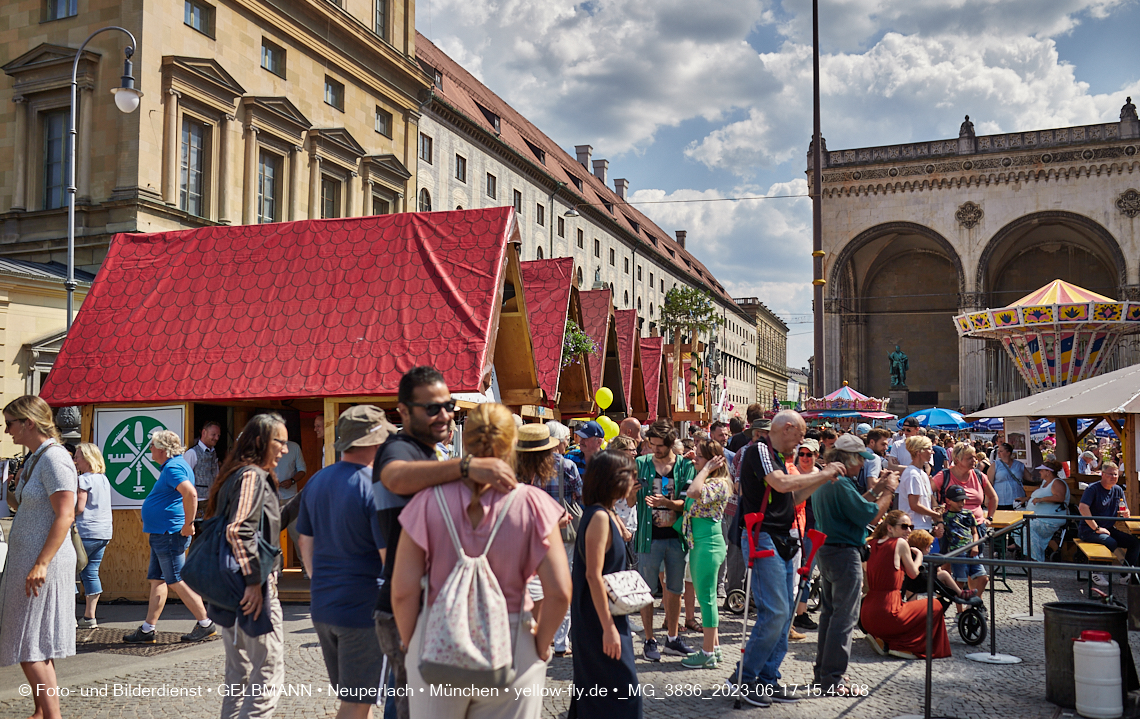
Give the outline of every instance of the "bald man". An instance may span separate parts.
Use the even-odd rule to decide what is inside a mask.
[[[639,443],[642,441],[641,432],[641,425],[639,420],[633,417],[627,417],[620,422],[619,429],[619,434],[630,438]]]

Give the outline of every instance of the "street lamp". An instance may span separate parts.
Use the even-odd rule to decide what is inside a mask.
[[[68,137],[68,169],[67,278],[65,284],[66,291],[67,331],[71,328],[74,314],[73,305],[73,297],[76,286],[74,275],[76,168],[77,74],[79,61],[86,46],[95,36],[107,31],[114,30],[124,33],[130,38],[130,44],[124,50],[124,68],[120,87],[112,89],[116,106],[123,113],[131,113],[138,108],[142,94],[136,89],[131,58],[137,44],[132,33],[124,28],[116,26],[109,26],[98,30],[91,34],[82,44],[75,55],[71,77],[70,118]],[[85,110],[90,112],[91,108]]]

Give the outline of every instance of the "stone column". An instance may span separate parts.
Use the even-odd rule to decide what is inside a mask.
[[[249,123],[246,127],[245,144],[245,169],[243,195],[243,224],[250,225],[255,224],[257,220],[257,205],[258,155],[257,128]]]
[[[837,307],[830,307],[829,304],[834,303],[838,306],[838,301],[824,298],[824,350],[826,362],[822,368],[824,384],[824,393],[829,392],[841,387],[843,379],[840,374],[841,333],[842,335],[841,318]]]
[[[76,204],[91,204],[90,178],[91,170],[91,158],[97,149],[92,146],[92,128],[94,109],[92,89],[84,87],[80,90],[78,111],[78,144],[76,150],[77,157],[76,182],[77,189]]]
[[[363,205],[362,216],[369,216],[374,214],[373,207],[373,199],[374,183],[371,179],[363,183]]]
[[[162,196],[165,204],[177,206],[179,202],[179,185],[178,181],[179,157],[178,108],[180,93],[172,89],[168,89],[164,98],[164,126],[163,179]]]
[[[349,217],[358,216],[358,204],[357,200],[359,180],[359,174],[355,171],[351,171],[344,182],[345,187],[344,208],[343,217]]]
[[[309,169],[310,173],[309,180],[309,204],[308,211],[309,219],[320,219],[321,214],[320,201],[320,186],[321,176],[320,165],[321,159],[315,152],[310,155]]]
[[[986,400],[986,367],[985,340],[963,337],[959,341],[959,404],[963,406],[969,411],[973,411]],[[959,314],[972,310],[960,309]]]
[[[27,150],[30,139],[28,135],[28,105],[27,98],[23,96],[17,96],[12,99],[15,104],[15,116],[14,168],[15,178],[11,211],[25,211],[27,207],[26,189],[27,181]]]
[[[301,219],[299,210],[300,194],[300,168],[303,149],[301,146],[294,146],[289,157],[289,187],[288,210],[288,220],[295,221]]]
[[[219,137],[219,175],[217,185],[218,189],[217,216],[219,223],[230,224],[229,213],[228,192],[231,188],[232,175],[231,164],[231,144],[232,122],[237,118],[233,115],[224,114],[218,125]]]

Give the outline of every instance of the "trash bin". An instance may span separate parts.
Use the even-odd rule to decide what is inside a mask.
[[[1053,602],[1044,604],[1044,622],[1046,677],[1046,700],[1061,707],[1074,709],[1076,704],[1073,649],[1073,640],[1078,639],[1084,630],[1099,630],[1108,632],[1120,647],[1121,676],[1122,680],[1122,701],[1126,700],[1127,692],[1140,687],[1128,642],[1127,613],[1126,609],[1090,602]]]

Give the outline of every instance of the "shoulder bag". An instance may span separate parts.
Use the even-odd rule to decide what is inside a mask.
[[[76,555],[76,563],[75,570],[77,574],[85,568],[88,562],[88,557],[78,532],[77,527],[73,521],[69,531],[69,536]],[[23,477],[27,479],[31,478],[33,471],[41,457],[41,453],[38,452],[33,454],[25,464],[23,468],[24,473]],[[43,450],[42,454],[46,454],[53,446],[60,446],[62,450],[62,445],[52,444]]]
[[[565,472],[561,459],[558,463],[559,491],[559,503],[566,512],[570,514],[571,519],[569,525],[560,528],[563,544],[570,544],[576,542],[578,529],[582,515],[582,507],[571,498],[567,499],[565,495]]]
[[[637,570],[625,570],[602,575],[602,578],[607,594],[611,616],[623,616],[632,614],[653,603],[653,595],[645,581]],[[611,525],[611,532],[616,531],[616,525],[606,510],[606,517]],[[578,546],[578,553],[583,563],[585,559],[582,549]]]

